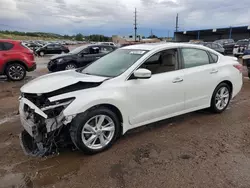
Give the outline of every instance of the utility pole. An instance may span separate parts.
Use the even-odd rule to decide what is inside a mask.
[[[135,28],[134,26],[135,34],[135,41],[137,41],[137,10],[135,7],[135,13],[134,11],[135,15],[135,21],[134,19],[135,22],[134,24]]]
[[[177,12],[176,21],[176,31],[177,33],[179,26],[178,28],[178,23],[179,19],[178,21],[179,17]]]

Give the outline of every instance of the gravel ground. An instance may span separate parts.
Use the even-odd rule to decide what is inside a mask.
[[[245,78],[243,87],[241,92],[232,102],[226,111],[221,114],[212,114],[206,111],[200,111],[180,116],[139,128],[128,133],[117,141],[112,148],[105,152],[92,156],[87,156],[77,151],[64,151],[57,156],[53,156],[46,158],[33,158],[25,156],[20,148],[18,135],[22,129],[17,114],[19,90],[23,84],[34,77],[41,75],[48,71],[42,67],[35,72],[29,75],[25,81],[21,82],[12,82],[0,81],[0,174],[0,188],[14,187],[31,188],[55,188],[70,187],[78,188],[87,187],[118,188],[128,187],[149,188],[167,187],[176,188],[183,187],[187,188],[200,187],[204,188],[217,187],[233,188],[238,187],[245,188],[250,187],[250,175],[249,171],[250,167],[250,99],[250,81]],[[48,60],[41,58],[41,64]]]

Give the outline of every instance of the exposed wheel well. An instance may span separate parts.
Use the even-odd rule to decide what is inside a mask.
[[[233,86],[231,82],[227,80],[224,81],[219,84],[224,83],[225,83],[230,87],[230,91],[232,95],[233,90]]]
[[[4,73],[6,73],[6,70],[9,65],[16,63],[20,64],[25,67],[25,68],[27,72],[28,68],[24,62],[17,60],[13,61],[10,61],[6,63],[4,69]]]

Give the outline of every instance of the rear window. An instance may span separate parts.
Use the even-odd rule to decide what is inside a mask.
[[[27,49],[32,50],[26,45],[24,45],[26,44],[21,42],[20,44],[22,44],[20,45]]]
[[[4,42],[2,43],[4,50],[8,50],[12,49],[14,45],[12,43]]]
[[[243,45],[248,46],[249,42],[250,41],[239,41],[235,44],[238,45]]]

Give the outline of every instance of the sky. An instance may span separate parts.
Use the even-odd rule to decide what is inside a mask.
[[[250,25],[250,0],[244,0],[239,1],[231,0],[105,0],[23,0],[0,0],[0,30],[37,31],[71,35],[81,33],[85,35],[96,34],[101,34],[109,36],[116,35],[133,35],[134,13],[136,7],[137,9],[138,34],[149,36],[151,31],[156,35],[163,37],[172,36],[175,28],[175,21],[177,13],[179,14],[179,30],[184,31],[196,29],[200,29],[219,28],[224,27]]]

